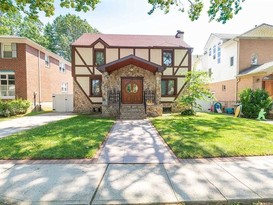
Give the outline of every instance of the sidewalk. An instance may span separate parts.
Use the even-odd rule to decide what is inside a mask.
[[[146,120],[120,120],[116,122],[108,136],[108,137],[98,159],[98,163],[176,163],[176,157],[165,143],[157,131],[150,122],[147,118]]]
[[[201,204],[225,204],[235,202],[243,202],[246,204],[259,201],[268,201],[273,203],[273,156],[261,157],[233,158],[191,160],[181,160],[180,163],[172,164],[57,164],[14,164],[12,161],[0,164],[0,204],[4,202],[16,202],[20,204],[131,204],[129,203],[140,204],[180,203]]]
[[[2,122],[0,122],[0,138],[2,138],[8,136],[12,134],[26,130],[52,122],[60,120],[69,118],[75,115],[72,113],[59,113],[51,112],[53,113],[49,113],[32,116],[27,116],[9,120],[6,120]]]

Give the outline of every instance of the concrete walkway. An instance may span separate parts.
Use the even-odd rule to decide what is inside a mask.
[[[124,121],[117,121],[113,127],[103,148],[98,159],[98,163],[175,163],[175,156],[161,138],[158,133],[149,120],[126,120]]]
[[[10,120],[7,120],[0,122],[0,138],[2,138],[18,132],[19,132],[36,127],[42,125],[46,124],[50,122],[56,121],[69,118],[75,115],[71,113],[45,113],[47,114],[43,114],[34,116],[28,116],[14,119]]]
[[[252,204],[252,202],[257,202],[268,201],[273,203],[273,156],[266,157],[230,158],[202,160],[183,160],[179,163],[173,164],[62,164],[14,164],[12,161],[0,164],[0,204],[11,203],[15,202],[19,204],[131,204],[141,204],[180,203],[182,202],[194,204],[226,204],[234,202],[244,202],[244,204]]]

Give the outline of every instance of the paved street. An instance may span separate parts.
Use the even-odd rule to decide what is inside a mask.
[[[56,121],[69,118],[73,116],[75,116],[71,113],[57,113],[51,112],[53,113],[49,113],[33,116],[28,116],[0,122],[0,138],[2,138],[15,133],[19,132],[36,127],[42,125],[46,124],[50,122]]]
[[[98,163],[175,163],[176,156],[171,153],[171,151],[159,135],[156,130],[152,125],[149,120],[126,120],[124,121],[117,121],[108,137],[107,141],[100,154],[98,161]]]

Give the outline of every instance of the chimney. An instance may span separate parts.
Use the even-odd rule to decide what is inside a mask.
[[[175,36],[176,38],[180,38],[183,39],[184,33],[183,31],[177,30],[177,34]]]

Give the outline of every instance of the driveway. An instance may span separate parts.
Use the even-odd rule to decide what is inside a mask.
[[[176,158],[169,148],[164,142],[148,119],[143,120],[133,120],[117,121],[113,127],[103,148],[100,154],[97,162],[100,163],[175,163]]]
[[[6,137],[12,134],[26,130],[52,122],[60,120],[69,118],[75,116],[74,114],[70,113],[45,113],[47,114],[43,114],[34,116],[28,116],[0,122],[0,138]]]

